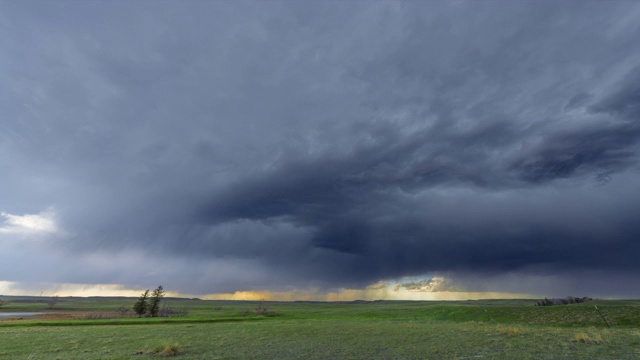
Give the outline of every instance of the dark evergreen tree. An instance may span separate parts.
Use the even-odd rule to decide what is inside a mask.
[[[164,295],[164,291],[162,286],[161,285],[156,289],[154,290],[150,299],[149,309],[149,313],[152,317],[156,317],[158,314],[160,307],[160,303],[161,299]]]
[[[149,305],[147,302],[149,295],[149,290],[147,289],[140,297],[136,303],[134,304],[133,308],[136,314],[140,317],[146,313],[149,307]]]

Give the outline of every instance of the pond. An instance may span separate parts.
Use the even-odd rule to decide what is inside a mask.
[[[47,314],[46,312],[0,312],[0,319],[6,318],[21,317],[25,317],[38,315]]]

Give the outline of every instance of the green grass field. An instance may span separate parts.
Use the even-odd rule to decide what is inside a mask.
[[[640,301],[595,301],[589,303],[537,308],[532,300],[499,300],[444,302],[386,302],[316,303],[269,303],[167,299],[162,301],[174,308],[190,308],[188,316],[165,318],[115,318],[115,310],[121,306],[131,307],[136,299],[118,298],[62,298],[52,311],[47,308],[46,301],[13,298],[10,303],[1,307],[0,312],[43,311],[53,313],[39,317],[0,321],[0,359],[134,359],[159,358],[177,353],[176,358],[191,359],[640,359]],[[267,306],[267,315],[255,315],[256,306]],[[611,327],[607,327],[593,305],[600,309]],[[95,319],[97,313],[104,315],[105,319]]]

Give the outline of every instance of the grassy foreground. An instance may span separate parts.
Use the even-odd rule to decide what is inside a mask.
[[[131,306],[136,299],[83,298],[63,298],[49,314],[42,317],[0,321],[0,359],[142,359],[173,355],[185,359],[523,359],[640,359],[640,303],[633,301],[595,301],[611,326],[610,330],[594,308],[594,303],[547,307],[535,307],[533,301],[513,300],[450,302],[364,302],[342,303],[267,303],[206,301],[169,299],[164,301],[177,308],[188,306],[190,310],[188,316],[172,318],[114,318],[94,319],[98,313],[110,317],[119,306]],[[19,311],[48,311],[43,303],[14,301],[0,308],[0,312]],[[255,313],[256,306],[266,306],[269,312],[263,316]]]

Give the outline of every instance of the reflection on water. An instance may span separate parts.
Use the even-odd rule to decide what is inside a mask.
[[[44,312],[0,312],[0,318],[15,317],[33,316],[37,315],[48,314]]]

